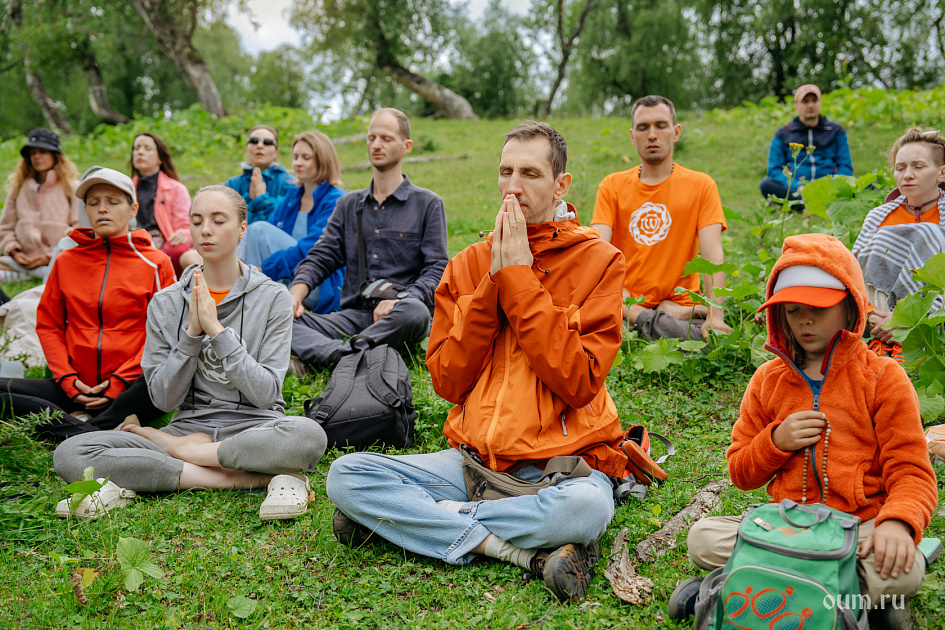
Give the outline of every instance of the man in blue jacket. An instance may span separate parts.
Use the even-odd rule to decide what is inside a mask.
[[[248,206],[248,223],[267,220],[279,202],[294,186],[294,177],[281,165],[276,162],[279,154],[278,136],[274,129],[265,125],[256,125],[249,130],[247,145],[247,161],[242,164],[243,173],[227,180],[225,185],[237,191],[242,195]]]
[[[767,175],[760,183],[761,194],[766,198],[772,195],[783,200],[788,196],[788,177],[785,173],[785,167],[794,174],[790,184],[790,197],[797,209],[803,209],[801,197],[804,184],[818,178],[830,175],[853,175],[853,169],[845,129],[838,123],[829,120],[820,114],[822,104],[821,91],[815,84],[805,84],[796,90],[794,103],[798,116],[790,122],[777,130],[769,148]],[[810,155],[802,149],[796,158],[792,156],[791,143],[815,147]]]

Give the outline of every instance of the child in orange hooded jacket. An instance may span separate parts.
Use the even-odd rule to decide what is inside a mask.
[[[775,265],[767,287],[768,350],[777,356],[758,368],[745,392],[727,456],[732,484],[746,491],[767,485],[767,492],[776,503],[787,497],[799,503],[822,503],[860,518],[858,568],[861,588],[877,606],[891,595],[911,596],[918,591],[924,577],[925,559],[916,549],[938,500],[935,475],[930,464],[915,391],[902,367],[892,359],[873,355],[862,340],[867,310],[866,288],[857,260],[837,239],[822,233],[785,238],[782,255]],[[693,525],[688,536],[689,555],[695,564],[708,570],[723,566],[734,548],[740,516],[704,518]],[[680,584],[670,603],[670,615],[687,616],[686,599],[698,582],[698,577]]]

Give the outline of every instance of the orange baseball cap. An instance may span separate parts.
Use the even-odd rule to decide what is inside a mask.
[[[816,95],[819,101],[822,97],[821,89],[813,84],[805,84],[796,89],[794,97],[795,102],[802,100],[806,95],[812,93]]]
[[[831,274],[818,267],[802,265],[796,265],[784,269],[780,271],[771,296],[758,310],[760,311],[774,304],[787,303],[797,303],[819,308],[828,308],[837,304],[845,298],[848,293],[846,286],[841,281]]]

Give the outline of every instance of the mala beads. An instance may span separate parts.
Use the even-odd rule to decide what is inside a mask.
[[[829,481],[826,468],[830,435],[831,433],[830,421],[826,419],[826,428],[824,436],[824,447],[822,460],[823,486],[820,501],[821,503],[825,502],[829,485]],[[807,472],[810,461],[810,453],[813,445],[805,449],[805,454],[803,472],[803,484],[802,503],[807,503],[807,498],[806,492],[807,484]]]

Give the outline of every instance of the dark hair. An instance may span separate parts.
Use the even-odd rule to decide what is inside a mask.
[[[247,135],[247,139],[251,137],[254,131],[259,130],[265,130],[273,134],[275,140],[277,151],[279,147],[279,137],[277,131],[273,128],[262,124],[258,124],[251,127]]]
[[[938,130],[924,131],[918,127],[913,127],[897,140],[890,151],[889,158],[890,167],[894,170],[895,166],[896,157],[898,153],[906,144],[922,142],[929,144],[932,148],[932,152],[938,166],[945,166],[945,138]]]
[[[170,178],[180,182],[180,179],[172,160],[167,146],[161,138],[150,132],[142,132],[135,135],[135,139],[142,136],[146,136],[150,138],[154,141],[161,164],[159,168]],[[132,145],[131,170],[132,176],[138,176],[139,173],[134,166],[133,161],[134,141]]]
[[[248,211],[246,202],[240,194],[235,190],[227,186],[218,184],[212,184],[200,188],[194,196],[191,208],[200,195],[206,192],[219,192],[225,195],[230,201],[236,211],[239,222],[243,222],[247,220]]]
[[[797,367],[802,369],[806,366],[807,356],[805,351],[795,338],[787,322],[784,302],[771,306],[774,311],[775,325],[784,341],[785,349]],[[848,292],[841,302],[845,306],[847,318],[845,324],[845,329],[851,332],[855,332],[859,317],[859,310],[855,298]]]
[[[550,152],[549,159],[552,165],[552,172],[554,179],[567,170],[567,146],[563,136],[547,123],[528,120],[510,131],[505,135],[506,139],[503,148],[510,140],[527,141],[539,137],[547,138],[550,144]]]
[[[633,104],[631,112],[631,123],[637,110],[642,107],[656,107],[662,104],[667,106],[670,112],[672,125],[673,123],[674,127],[677,123],[676,111],[673,103],[665,97],[657,95],[648,95],[639,99]]]
[[[398,109],[394,108],[382,108],[372,113],[370,120],[373,120],[378,114],[387,113],[393,116],[397,122],[398,127],[398,131],[404,140],[407,140],[411,138],[410,120],[405,113]]]

